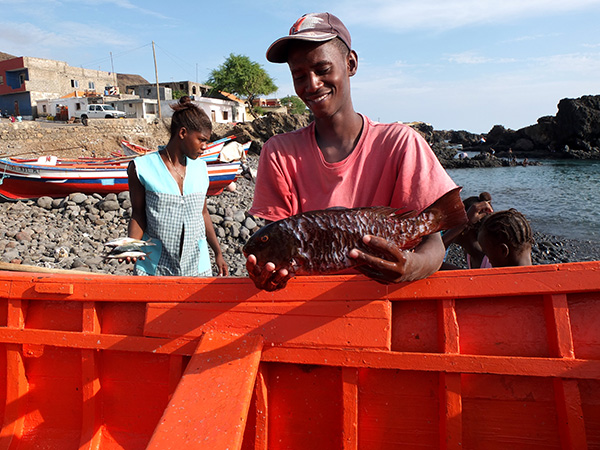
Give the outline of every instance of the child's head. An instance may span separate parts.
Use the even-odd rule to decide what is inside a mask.
[[[197,131],[210,135],[212,131],[212,122],[204,111],[195,104],[194,104],[189,96],[182,96],[179,101],[179,102],[171,106],[174,111],[172,118],[170,132],[172,138],[178,135],[180,129],[184,128],[189,132]]]
[[[508,210],[495,212],[489,215],[482,221],[478,236],[478,241],[493,267],[516,266],[531,265],[531,255],[532,245],[534,241],[532,231],[529,223],[525,216],[516,210],[512,208]]]

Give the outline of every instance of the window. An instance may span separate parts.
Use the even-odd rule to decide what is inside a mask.
[[[71,80],[71,87],[76,88],[80,87],[79,86],[79,82],[76,80]]]
[[[151,89],[147,89],[147,95],[151,95]]]
[[[3,85],[4,83],[4,76],[2,75],[0,75],[0,85]]]
[[[180,90],[184,90],[184,85],[185,84],[181,83],[180,83],[179,87],[180,85]]]
[[[224,111],[222,112],[223,120],[227,121],[225,120],[228,120],[228,111]]]
[[[80,103],[76,103],[75,108],[77,110],[81,110],[81,105]]]
[[[196,95],[197,91],[196,86],[193,86],[192,89],[192,94],[195,95]]]
[[[46,105],[42,105],[43,114],[46,114],[47,113],[47,109]]]
[[[22,86],[25,82],[25,74],[19,74],[19,81]]]
[[[95,83],[93,81],[89,81],[91,82],[88,82],[88,89],[93,90],[95,90]]]

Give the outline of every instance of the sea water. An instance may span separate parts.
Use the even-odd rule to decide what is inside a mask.
[[[529,220],[533,230],[566,238],[589,241],[600,244],[600,161],[555,160],[557,161],[545,161],[538,165],[492,168],[479,168],[449,169],[448,173],[457,184],[463,187],[461,197],[477,196],[480,192],[487,191],[492,195],[492,204],[495,211],[514,208],[523,213]]]

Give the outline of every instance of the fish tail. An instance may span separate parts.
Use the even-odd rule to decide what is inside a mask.
[[[457,187],[446,193],[424,211],[424,213],[434,213],[440,217],[439,230],[445,230],[450,229],[464,224],[468,221],[464,205],[461,199],[460,194],[462,187]]]

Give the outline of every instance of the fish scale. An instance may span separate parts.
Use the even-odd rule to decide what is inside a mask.
[[[267,225],[256,232],[245,245],[243,251],[246,256],[254,253],[260,266],[272,261],[277,268],[284,268],[295,274],[321,274],[338,272],[357,265],[357,261],[348,257],[350,250],[356,248],[384,259],[390,259],[384,252],[378,253],[362,241],[363,236],[370,235],[382,237],[404,250],[414,248],[424,236],[466,223],[467,219],[463,204],[460,198],[460,188],[456,188],[443,196],[420,214],[411,211],[405,212],[389,207],[370,207],[313,211],[295,215]]]

